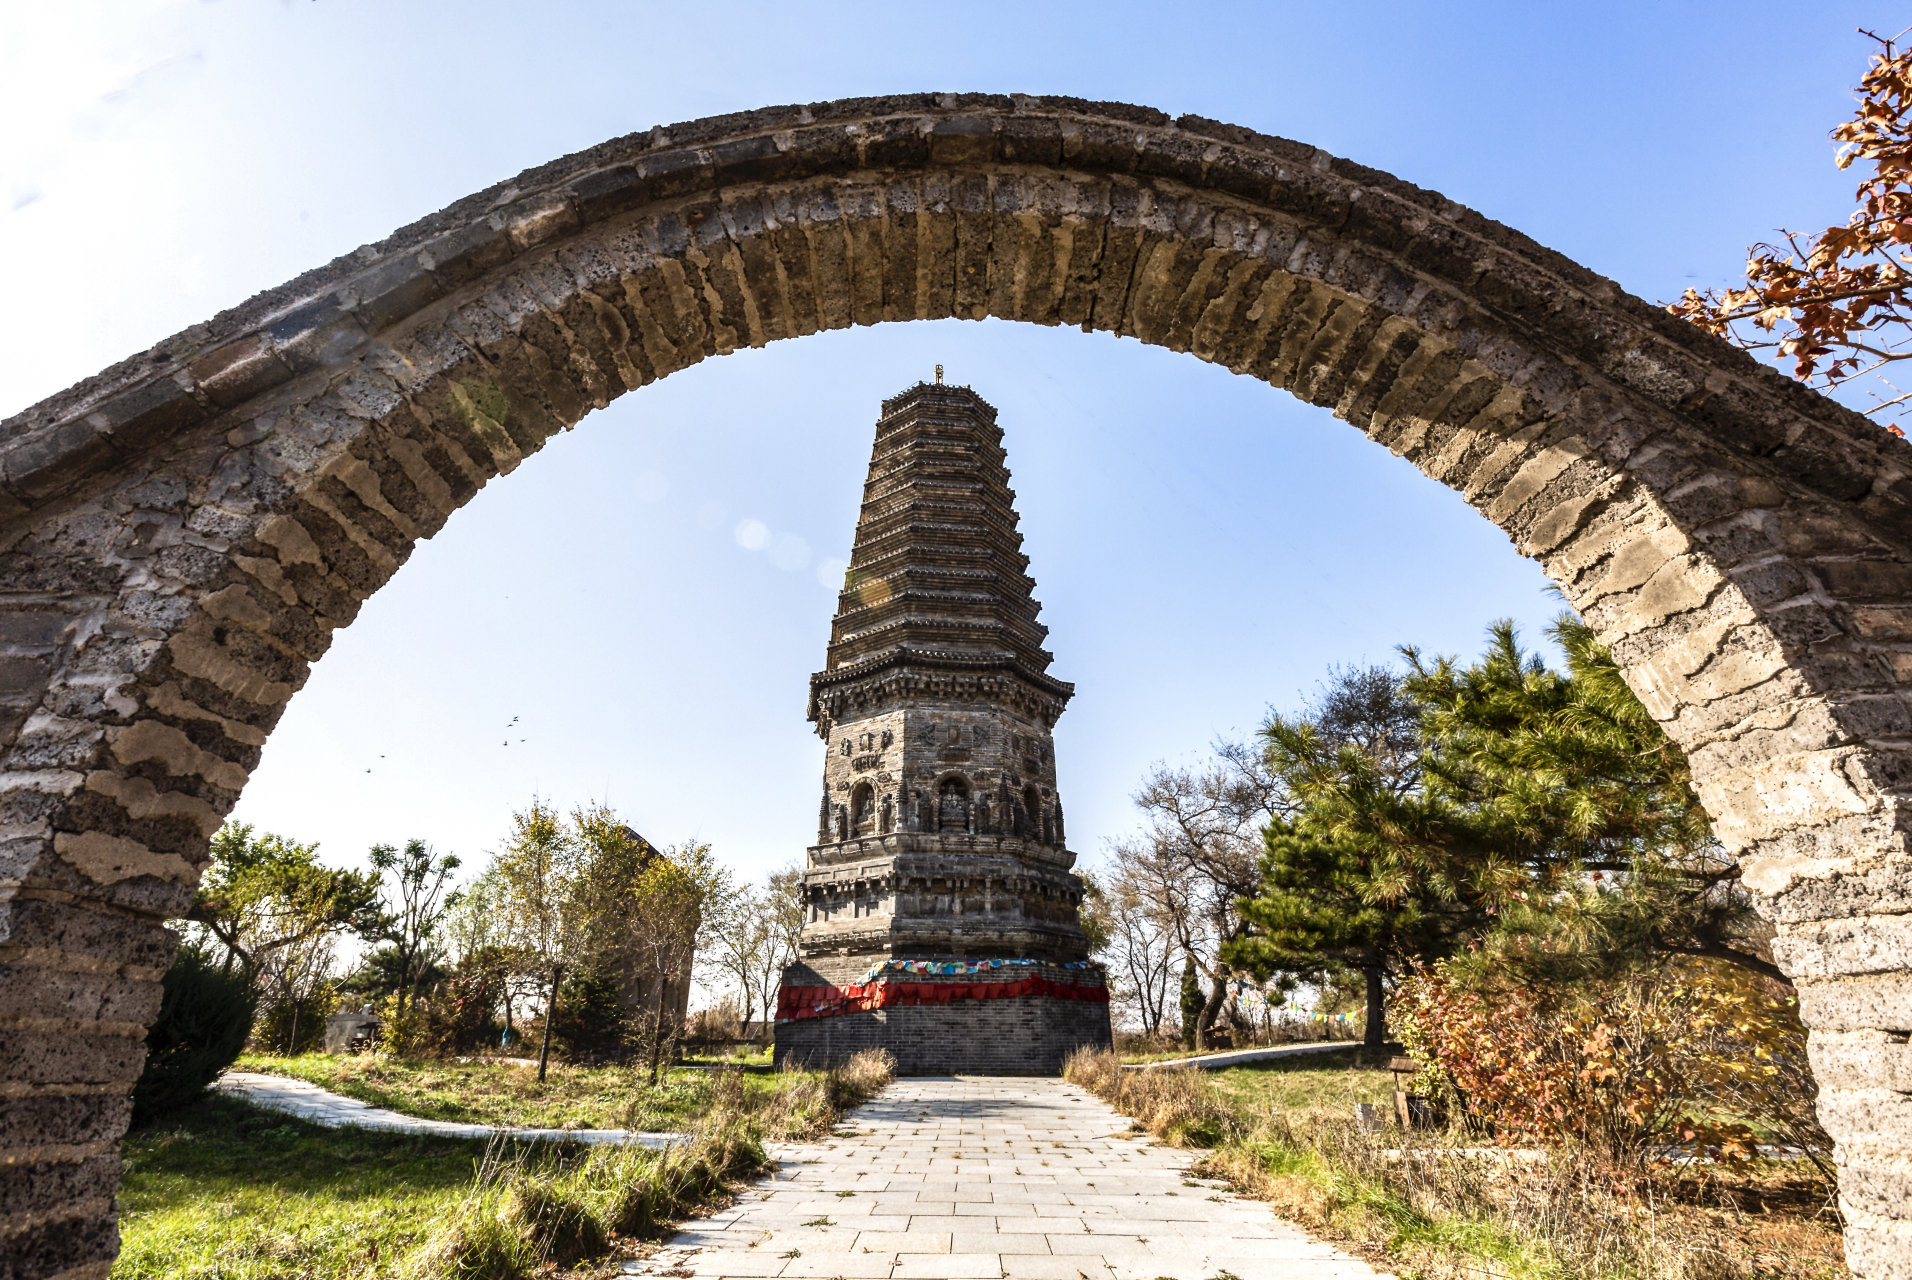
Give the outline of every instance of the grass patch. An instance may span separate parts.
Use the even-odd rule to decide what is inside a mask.
[[[1210,1079],[1227,1100],[1237,1105],[1303,1109],[1339,1106],[1351,1109],[1357,1102],[1391,1106],[1393,1075],[1385,1067],[1393,1053],[1352,1045],[1342,1048],[1297,1054],[1209,1072]]]
[[[1139,1041],[1129,1047],[1118,1048],[1118,1053],[1124,1063],[1143,1064],[1180,1061],[1229,1053],[1288,1047],[1292,1044],[1314,1044],[1322,1041],[1307,1039],[1269,1044],[1246,1044],[1227,1049],[1212,1049],[1196,1050],[1183,1047],[1163,1048],[1142,1047],[1149,1042]],[[1351,1047],[1359,1048],[1359,1041],[1342,1041]]]
[[[639,1255],[669,1222],[725,1195],[728,1182],[762,1166],[764,1139],[814,1137],[831,1131],[845,1110],[874,1094],[889,1081],[893,1065],[881,1055],[865,1054],[836,1070],[788,1072],[759,1077],[736,1071],[699,1073],[706,1097],[685,1141],[662,1152],[575,1144],[458,1141],[323,1128],[218,1095],[167,1121],[131,1134],[124,1145],[123,1252],[112,1274],[116,1280],[328,1280],[339,1277],[519,1280],[577,1264]]]
[[[677,1068],[666,1072],[655,1090],[649,1086],[647,1070],[624,1066],[581,1066],[551,1063],[545,1082],[538,1082],[536,1067],[484,1061],[463,1063],[400,1059],[381,1054],[345,1055],[314,1053],[291,1057],[247,1054],[235,1062],[235,1069],[296,1078],[405,1115],[452,1122],[544,1128],[631,1129],[648,1132],[679,1132],[696,1122],[711,1106],[712,1071]],[[747,1075],[745,1090],[762,1101],[779,1087],[772,1076]]]
[[[1367,1132],[1355,1121],[1354,1102],[1383,1101],[1393,1086],[1382,1055],[1351,1048],[1216,1073],[1177,1069],[1124,1070],[1113,1054],[1080,1054],[1065,1065],[1065,1077],[1104,1098],[1146,1130],[1173,1144],[1210,1149],[1204,1170],[1403,1276],[1507,1280],[1833,1280],[1846,1275],[1838,1219],[1827,1203],[1829,1189],[1807,1162],[1656,1168],[1643,1177],[1610,1168],[1584,1149],[1555,1149],[1537,1164],[1470,1155],[1484,1139],[1458,1130]]]
[[[774,1052],[772,1045],[754,1045],[745,1043],[718,1048],[694,1047],[687,1049],[682,1060],[686,1064],[701,1066],[730,1066],[753,1070],[767,1069],[773,1066]]]
[[[165,1120],[129,1135],[122,1148],[125,1165],[120,1196],[123,1249],[112,1274],[118,1280],[264,1280],[296,1276],[323,1279],[385,1273],[388,1265],[422,1243],[433,1226],[464,1200],[483,1152],[484,1143],[323,1128],[228,1097],[214,1095]]]

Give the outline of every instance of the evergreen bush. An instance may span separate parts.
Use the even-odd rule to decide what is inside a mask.
[[[626,1012],[622,1002],[622,989],[615,977],[595,970],[579,969],[565,974],[560,985],[554,1032],[554,1046],[572,1060],[599,1061],[620,1057],[626,1037]]]
[[[1192,1049],[1196,1046],[1196,1035],[1200,1016],[1206,1006],[1207,996],[1201,986],[1193,955],[1185,956],[1180,991],[1181,1036],[1184,1047]]]
[[[257,1014],[254,1039],[257,1048],[280,1055],[293,1056],[317,1051],[322,1047],[326,1018],[338,1008],[339,998],[332,984],[327,983],[304,997],[271,999],[265,1008]]]
[[[181,948],[162,981],[162,999],[158,1016],[147,1037],[147,1060],[133,1091],[133,1124],[143,1124],[196,1101],[241,1052],[251,1028],[255,1006],[254,990],[239,969],[225,969],[201,948],[190,945]]]

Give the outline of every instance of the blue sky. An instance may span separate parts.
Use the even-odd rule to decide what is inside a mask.
[[[802,717],[807,675],[821,664],[834,595],[820,583],[847,554],[878,401],[943,365],[998,406],[1058,676],[1079,686],[1056,740],[1072,844],[1089,859],[1135,820],[1127,798],[1151,760],[1182,760],[1305,695],[1331,663],[1388,659],[1397,643],[1470,654],[1492,618],[1515,617],[1533,640],[1558,607],[1539,572],[1458,498],[1321,411],[1197,361],[1104,335],[952,321],[833,333],[704,363],[594,415],[456,515],[337,639],[285,716],[236,815],[356,862],[370,843],[422,836],[476,864],[535,791],[564,804],[605,797],[656,842],[699,836],[748,875],[798,859],[811,835],[822,748]],[[516,171],[635,129],[765,104],[928,89],[1072,94],[1196,113],[1307,141],[1471,204],[1653,300],[1733,277],[1750,241],[1844,218],[1854,178],[1833,168],[1826,130],[1844,117],[1870,45],[1853,28],[1896,32],[1902,8],[1878,3],[1208,4],[731,5],[416,3],[399,0],[65,0],[0,12],[1,416],[192,323]]]

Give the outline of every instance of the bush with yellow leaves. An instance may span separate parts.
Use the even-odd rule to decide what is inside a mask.
[[[1394,1031],[1421,1067],[1414,1088],[1509,1143],[1581,1142],[1624,1163],[1637,1164],[1659,1147],[1678,1146],[1728,1162],[1752,1159],[1761,1141],[1795,1147],[1830,1173],[1824,1160],[1832,1145],[1813,1114],[1815,1096],[1796,999],[1784,988],[1744,969],[1709,960],[1683,960],[1592,989],[1490,988],[1458,981],[1446,962],[1420,969],[1403,987],[1393,1010]]]

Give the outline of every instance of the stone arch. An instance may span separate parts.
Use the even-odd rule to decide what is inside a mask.
[[[1195,117],[1057,97],[922,95],[766,109],[637,133],[518,176],[181,334],[7,420],[0,430],[0,799],[6,808],[0,858],[0,1058],[7,1190],[0,1242],[21,1277],[102,1273],[115,1250],[116,1145],[173,939],[160,923],[187,905],[212,831],[231,808],[279,715],[339,626],[474,492],[609,399],[716,354],[836,327],[956,316],[1102,329],[1194,355],[1321,405],[1460,493],[1548,572],[1613,649],[1634,688],[1690,754],[1703,799],[1778,931],[1777,956],[1799,983],[1828,1128],[1840,1139],[1850,1259],[1865,1276],[1908,1275],[1912,1209],[1912,861],[1905,798],[1912,779],[1912,448],[1529,240],[1437,195],[1304,145]]]
[[[874,788],[868,781],[856,783],[852,790],[850,804],[850,822],[852,834],[858,836],[874,834],[876,830],[876,805]]]

